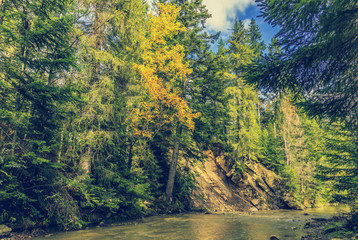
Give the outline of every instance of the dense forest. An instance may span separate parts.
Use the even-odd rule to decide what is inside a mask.
[[[196,164],[206,161],[208,151],[223,153],[230,163],[232,176],[242,178],[249,162],[256,162],[279,175],[285,183],[285,191],[307,208],[334,202],[349,203],[352,213],[348,226],[355,231],[358,226],[357,202],[358,188],[358,106],[358,54],[358,3],[353,0],[322,0],[306,1],[256,0],[263,16],[271,25],[279,27],[279,32],[267,46],[262,39],[261,30],[253,18],[247,27],[242,20],[236,19],[228,37],[207,31],[204,24],[210,15],[201,0],[160,0],[152,7],[142,0],[1,0],[0,8],[0,223],[19,229],[54,226],[64,230],[78,229],[105,221],[117,221],[155,214],[190,210],[192,196],[196,186]]]

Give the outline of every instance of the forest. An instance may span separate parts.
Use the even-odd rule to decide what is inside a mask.
[[[224,156],[229,165],[230,177],[245,181],[244,176],[250,162],[259,164],[281,177],[285,193],[305,207],[315,207],[333,203],[349,204],[351,211],[344,227],[353,233],[358,231],[358,4],[353,0],[255,0],[265,20],[280,29],[269,45],[264,43],[260,29],[254,18],[247,26],[241,19],[236,19],[229,36],[206,30],[205,23],[211,16],[201,0],[158,0],[152,7],[144,0],[0,0],[0,223],[15,229],[23,229],[55,227],[62,230],[79,229],[109,221],[120,221],[158,214],[191,211],[198,174],[195,167],[207,161],[209,151]]]

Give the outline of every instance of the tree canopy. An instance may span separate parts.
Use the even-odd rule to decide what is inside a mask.
[[[278,44],[282,49],[282,53],[267,54],[251,66],[248,78],[250,83],[258,83],[261,87],[275,91],[288,89],[302,96],[305,100],[305,105],[311,114],[329,117],[333,119],[338,118],[357,124],[358,120],[357,106],[358,102],[357,56],[358,40],[357,36],[358,26],[357,22],[358,14],[358,3],[353,0],[281,1],[277,0],[258,0],[257,2],[265,19],[274,26],[278,26],[280,30],[277,36]]]

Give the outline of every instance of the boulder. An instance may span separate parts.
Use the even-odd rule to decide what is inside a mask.
[[[12,230],[12,229],[5,225],[0,225],[0,237],[7,236]]]
[[[270,239],[271,240],[279,240],[279,238],[275,236],[271,236]]]

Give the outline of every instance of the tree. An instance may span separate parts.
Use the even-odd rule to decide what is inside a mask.
[[[358,204],[357,200],[358,188],[357,182],[358,176],[358,169],[357,165],[358,153],[357,135],[348,128],[346,127],[344,123],[336,122],[325,127],[325,133],[324,149],[322,153],[325,161],[321,161],[318,170],[318,177],[323,180],[332,183],[333,187],[333,196],[336,201],[347,203],[351,205],[353,212],[357,217],[358,213]],[[356,228],[358,223],[356,218],[351,218]]]
[[[173,37],[181,31],[186,31],[176,19],[180,10],[181,9],[172,4],[165,4],[158,3],[159,12],[158,16],[150,15],[149,29],[150,33],[149,38],[143,38],[142,46],[143,50],[142,59],[143,63],[135,66],[142,78],[142,86],[145,91],[145,97],[136,111],[136,115],[131,119],[132,125],[137,134],[146,137],[151,138],[157,129],[161,129],[163,126],[174,123],[175,129],[173,132],[174,142],[166,192],[169,203],[172,199],[174,182],[177,164],[179,156],[180,139],[183,127],[194,130],[194,119],[200,115],[192,112],[184,98],[185,94],[184,92],[186,79],[192,70],[188,68],[188,64],[183,61],[185,55],[183,46],[179,44],[174,45],[172,41]]]
[[[358,44],[356,36],[358,25],[356,20],[358,15],[358,6],[356,1],[350,0],[286,1],[272,0],[257,0],[266,20],[274,26],[279,26],[280,30],[277,35],[278,43],[283,49],[283,53],[268,54],[251,66],[249,77],[251,83],[257,83],[261,86],[275,91],[279,89],[290,89],[295,93],[304,96],[304,105],[311,115],[327,116],[332,119],[339,118],[356,125],[358,121],[357,101],[358,103],[357,56],[356,52]]]
[[[1,212],[5,217],[2,221],[12,220],[15,224],[33,226],[44,219],[49,223],[68,218],[68,212],[51,197],[64,189],[63,184],[59,181],[61,164],[57,162],[60,134],[62,127],[62,120],[69,115],[67,105],[77,100],[76,94],[77,90],[65,81],[66,73],[76,66],[75,51],[72,45],[72,37],[77,11],[73,8],[72,1],[38,1],[0,1],[0,92],[1,96],[0,121],[2,143],[0,149],[2,160],[0,164],[1,184],[0,204],[2,208]],[[55,207],[64,215],[57,214],[58,212],[51,213],[49,209]],[[73,220],[67,219],[67,223],[73,223]],[[71,209],[73,205],[69,205],[67,209]]]
[[[234,149],[234,160],[242,163],[246,160],[255,159],[257,156],[259,145],[260,128],[257,108],[258,98],[257,91],[251,86],[247,85],[245,80],[242,76],[244,71],[243,67],[251,62],[255,58],[255,54],[254,50],[251,46],[249,34],[242,21],[236,19],[234,25],[233,33],[229,40],[229,49],[232,73],[234,74],[230,85],[227,89],[228,93],[232,96],[229,102],[231,111],[231,126],[229,132],[230,139]]]
[[[195,124],[196,128],[193,134],[193,139],[203,148],[209,148],[209,149],[215,145],[222,148],[226,145],[227,139],[226,132],[230,118],[229,113],[229,95],[226,94],[227,84],[231,79],[229,58],[227,54],[227,50],[224,45],[224,41],[220,40],[217,54],[209,50],[205,50],[199,59],[195,63],[194,77],[190,77],[196,81],[192,83],[190,91],[192,95],[191,102],[192,105],[197,111],[201,112],[201,116],[195,120]]]
[[[215,43],[219,34],[209,35],[205,30],[205,23],[208,18],[211,17],[202,0],[193,1],[185,0],[173,0],[175,1],[162,0],[162,2],[172,2],[181,8],[178,20],[187,30],[181,33],[176,36],[176,41],[184,46],[185,52],[185,58],[193,72],[190,75],[185,87],[186,98],[190,107],[196,111],[201,112],[201,116],[195,119],[196,128],[189,141],[202,148],[210,148],[214,145],[219,143],[219,145],[223,143],[225,138],[225,124],[219,124],[216,121],[222,122],[227,116],[227,97],[224,92],[226,87],[224,83],[227,79],[228,64],[226,54],[223,47],[216,55],[211,52],[211,44]],[[185,151],[190,152],[194,150],[186,147]]]
[[[68,130],[64,135],[66,140],[71,132],[76,132],[77,138],[72,138],[67,144],[76,146],[75,156],[79,153],[81,159],[79,163],[88,174],[95,168],[95,158],[99,164],[104,159],[112,158],[117,150],[122,152],[121,162],[125,162],[127,145],[132,146],[129,139],[130,134],[121,138],[117,134],[125,135],[126,127],[124,123],[127,116],[132,109],[128,106],[134,92],[127,89],[134,85],[136,75],[132,65],[138,58],[140,37],[145,30],[146,14],[146,7],[141,0],[128,2],[118,1],[94,1],[79,1],[78,5],[83,7],[82,11],[87,14],[76,30],[76,40],[74,44],[77,48],[78,63],[81,67],[80,71],[73,72],[67,79],[78,86],[87,93],[83,95],[84,101],[73,108],[81,113],[68,121]],[[110,151],[102,151],[113,144],[118,146]]]
[[[138,90],[139,86],[137,82],[139,77],[133,65],[139,61],[141,36],[146,32],[147,20],[147,13],[146,4],[141,0],[124,1],[120,0],[110,1],[103,1],[92,0],[88,1],[78,1],[77,6],[85,15],[77,25],[74,46],[76,50],[79,69],[72,71],[66,80],[82,90],[82,101],[71,106],[72,111],[77,113],[66,119],[61,141],[62,147],[61,161],[66,167],[66,175],[69,188],[72,192],[75,185],[75,197],[85,199],[87,205],[84,209],[79,207],[82,212],[89,211],[99,216],[108,214],[112,214],[119,218],[140,214],[142,210],[139,206],[151,192],[147,191],[149,184],[144,183],[145,172],[136,171],[132,167],[135,160],[134,154],[138,152],[138,156],[143,156],[146,149],[137,150],[142,147],[126,120],[132,112],[139,95]],[[90,214],[82,214],[79,218],[86,221]],[[93,219],[89,222],[99,221],[97,219]],[[124,209],[132,209],[125,212]]]
[[[262,39],[262,35],[260,31],[259,27],[256,23],[255,19],[251,19],[249,26],[248,33],[250,39],[249,39],[251,46],[251,47],[254,51],[254,53],[256,57],[257,58],[261,57],[261,56],[263,52],[266,48],[264,41]]]

